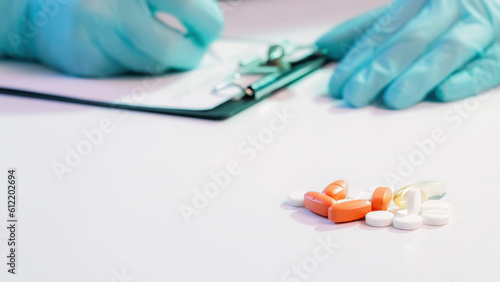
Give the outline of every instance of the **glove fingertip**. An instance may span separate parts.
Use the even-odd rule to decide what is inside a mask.
[[[343,87],[342,94],[345,101],[351,106],[355,108],[359,108],[364,107],[369,105],[371,101],[365,97],[366,95],[364,94],[366,94],[363,90],[358,88],[360,84],[355,81],[350,81]]]
[[[400,93],[400,91],[396,91],[391,89],[388,89],[384,95],[384,103],[388,109],[400,110],[408,108],[413,106],[419,102],[411,101],[407,100],[409,99],[402,99]]]
[[[450,102],[456,100],[458,99],[454,98],[455,95],[452,94],[457,92],[455,91],[454,91],[444,84],[437,87],[434,92],[434,95],[437,100],[441,102]]]
[[[435,89],[435,96],[438,101],[445,102],[449,102],[458,100],[472,95],[475,90],[470,87],[474,88],[473,83],[469,75],[464,73],[458,73],[451,77],[440,85]]]
[[[317,48],[322,50],[326,50],[326,53],[329,58],[335,61],[338,61],[342,59],[349,51],[351,47],[351,45],[345,42],[338,43],[332,43],[319,39],[319,40],[314,43],[317,47]]]
[[[329,92],[332,98],[340,99],[342,98],[342,94],[341,89],[342,91],[342,87],[341,83],[339,83],[334,73],[330,79],[329,84]]]

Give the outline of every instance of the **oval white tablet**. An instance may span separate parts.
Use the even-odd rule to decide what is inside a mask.
[[[386,211],[372,211],[365,215],[365,220],[366,224],[367,224],[374,227],[383,227],[392,225],[394,214],[390,212]]]
[[[407,208],[408,214],[418,214],[420,213],[421,205],[421,201],[422,199],[420,190],[415,189],[411,189],[408,193],[407,202]]]
[[[393,226],[398,229],[407,230],[411,230],[419,228],[422,226],[422,217],[416,214],[408,214],[410,215],[402,216],[397,216],[393,218]]]
[[[449,211],[449,208],[450,206],[448,202],[441,200],[428,200],[430,201],[423,202],[421,206],[421,211],[422,213],[427,210],[436,209],[447,211]]]
[[[450,220],[450,212],[446,210],[440,209],[431,209],[424,211],[422,214],[423,223],[427,225],[439,226],[448,224]]]
[[[290,193],[287,198],[287,204],[291,206],[298,207],[303,207],[304,205],[304,195],[308,192],[302,191],[296,191]]]

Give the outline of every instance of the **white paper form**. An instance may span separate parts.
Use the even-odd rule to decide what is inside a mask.
[[[190,110],[210,110],[232,98],[236,94],[226,90],[223,94],[216,94],[212,91],[214,86],[236,71],[239,60],[257,54],[264,55],[268,44],[226,39],[222,39],[213,44],[201,63],[195,70],[158,76],[149,76],[140,75],[101,79],[91,79],[68,76],[40,65],[32,63],[12,61],[0,61],[0,87],[95,101],[110,103],[118,103],[136,106]]]

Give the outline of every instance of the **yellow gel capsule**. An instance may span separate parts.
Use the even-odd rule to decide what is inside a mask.
[[[400,188],[395,194],[393,199],[395,204],[400,207],[407,207],[407,202],[408,192],[412,189],[416,189],[420,190],[421,194],[421,198],[422,202],[429,200],[438,200],[444,197],[446,193],[446,187],[443,183],[436,181],[427,181],[413,184]]]

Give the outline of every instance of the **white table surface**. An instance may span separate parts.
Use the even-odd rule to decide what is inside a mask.
[[[372,106],[361,109],[351,109],[324,96],[331,68],[319,72],[288,89],[226,121],[218,122],[132,112],[125,115],[120,111],[28,99],[0,96],[0,166],[2,173],[0,219],[6,219],[6,169],[17,167],[19,180],[18,275],[6,274],[6,228],[0,229],[0,281],[71,281],[75,282],[174,281],[500,281],[497,269],[500,250],[498,217],[500,153],[500,94],[448,104],[426,102],[408,110],[392,111]],[[413,231],[399,231],[393,228],[370,228],[361,221],[337,225],[306,210],[288,207],[284,203],[288,193],[297,190],[321,190],[332,181],[342,179],[349,181],[352,190],[362,191],[374,185],[387,184],[387,173],[397,173],[402,160],[422,155],[416,143],[431,137],[437,129],[446,138],[411,171],[403,175],[399,184],[435,179],[447,183],[448,193],[445,199],[452,204],[452,222],[444,227],[426,227]],[[226,36],[241,36],[258,38],[289,37],[299,40],[312,39],[345,19],[379,5],[385,1],[317,1],[244,1],[226,13],[227,23]],[[230,177],[230,183],[186,224],[178,208],[183,204],[191,205],[195,193],[213,181],[209,173],[224,170],[228,164],[237,162],[239,174]],[[112,122],[113,131],[104,135],[102,143],[93,147],[91,153],[59,181],[51,166],[56,162],[64,164],[67,153],[86,140],[83,132],[97,128],[102,121]],[[270,122],[276,120],[276,111],[285,111],[295,116],[277,131],[269,131]],[[249,160],[248,138],[260,134],[267,142]],[[289,274],[299,266],[307,277]],[[329,242],[331,249],[322,249],[320,241]]]

